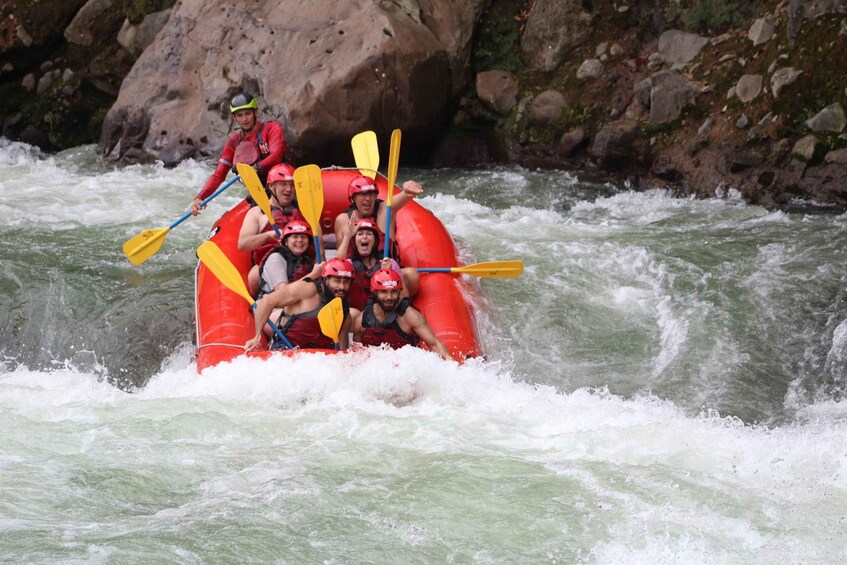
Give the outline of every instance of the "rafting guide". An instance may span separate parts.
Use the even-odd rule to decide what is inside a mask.
[[[274,121],[260,122],[257,115],[258,103],[253,96],[242,92],[235,95],[230,102],[230,112],[238,124],[240,130],[229,137],[221,153],[215,170],[188,208],[193,215],[198,215],[203,207],[202,201],[214,192],[226,178],[227,173],[239,163],[245,163],[254,167],[261,178],[266,178],[270,170],[273,166],[281,163],[286,150],[285,138],[280,124]]]

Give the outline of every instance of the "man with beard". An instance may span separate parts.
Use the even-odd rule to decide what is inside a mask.
[[[395,349],[408,345],[417,346],[421,338],[430,349],[446,360],[452,359],[449,352],[428,325],[423,315],[411,305],[409,298],[400,298],[403,282],[402,277],[392,269],[381,269],[372,276],[370,284],[372,294],[361,313],[354,310],[352,328],[354,340],[370,346],[377,346],[384,343]]]
[[[247,163],[255,168],[260,178],[264,183],[271,168],[281,162],[286,151],[286,144],[281,125],[274,121],[260,122],[257,115],[258,105],[255,97],[242,92],[235,95],[230,102],[230,111],[240,130],[231,135],[224,146],[215,170],[191,204],[189,208],[192,214],[196,216],[201,212],[200,203],[215,191],[226,177],[227,173],[239,163]]]
[[[346,298],[353,275],[351,261],[335,258],[323,263],[316,264],[308,276],[298,281],[280,286],[259,300],[254,312],[256,335],[244,344],[245,352],[254,349],[260,344],[263,331],[269,336],[274,332],[267,323],[273,314],[276,324],[293,346],[303,348],[317,348],[334,349],[334,343],[330,338],[323,335],[317,316],[321,308],[337,297],[342,298],[344,316],[339,335],[339,348],[346,351],[351,323],[350,311]],[[270,349],[279,348],[283,345],[272,341]]]
[[[350,257],[354,268],[354,277],[348,297],[351,307],[361,310],[364,306],[370,293],[370,279],[377,270],[390,268],[401,274],[404,282],[401,297],[413,297],[419,288],[420,276],[417,270],[412,268],[401,268],[394,258],[383,258],[383,253],[377,249],[380,232],[376,225],[375,221],[369,218],[358,219],[353,225],[348,223],[348,228],[338,245],[337,252],[338,257]],[[348,252],[352,245],[352,253]]]

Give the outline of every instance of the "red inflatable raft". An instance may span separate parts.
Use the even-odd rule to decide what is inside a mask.
[[[200,262],[196,271],[195,294],[197,346],[196,359],[198,371],[244,354],[242,345],[254,335],[254,319],[245,300],[225,286]],[[481,355],[471,307],[465,296],[468,290],[454,273],[426,273],[421,276],[420,290],[413,300],[414,306],[421,311],[437,336],[457,360]],[[455,245],[441,222],[430,212],[412,200],[396,214],[396,240],[402,266],[417,267],[459,267]],[[210,237],[237,268],[245,281],[252,265],[250,253],[237,250],[237,241],[243,218],[250,207],[247,201],[243,201],[222,216],[212,228]],[[324,233],[332,233],[335,217],[349,206],[347,187],[350,180],[359,174],[357,170],[323,170],[324,208],[320,219]],[[386,180],[378,176],[379,199],[386,199]],[[266,356],[285,352],[269,351],[251,351],[250,356]],[[318,350],[325,354],[333,351]]]

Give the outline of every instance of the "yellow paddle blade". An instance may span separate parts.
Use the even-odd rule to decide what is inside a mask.
[[[391,136],[389,159],[388,166],[388,181],[387,206],[391,206],[392,198],[394,190],[394,185],[396,180],[399,161],[399,155],[401,139],[401,131],[398,129],[394,129]],[[388,228],[386,227],[386,234]]]
[[[522,274],[524,267],[523,262],[519,260],[509,260],[507,261],[499,261],[478,263],[462,267],[457,267],[451,268],[452,272],[460,273],[485,278],[509,278],[516,277]]]
[[[324,198],[321,171],[319,167],[315,164],[298,167],[294,173],[294,180],[299,209],[309,224],[314,234],[319,234],[319,224],[320,216],[323,210],[324,202]]]
[[[374,179],[379,166],[379,153],[376,135],[374,131],[365,131],[357,134],[352,138],[351,143],[356,165],[362,175]]]
[[[331,339],[337,344],[339,341],[339,334],[343,321],[343,308],[341,298],[336,297],[321,309],[318,314],[318,319],[322,333]]]
[[[220,249],[213,241],[206,241],[198,247],[197,254],[200,260],[218,279],[225,286],[242,297],[251,304],[254,304],[254,299],[249,293],[243,280],[240,273]]]
[[[239,163],[236,167],[239,175],[251,196],[268,218],[271,225],[277,225],[273,216],[269,199],[255,169],[251,166],[244,163]]]
[[[152,256],[161,248],[166,234],[170,231],[170,227],[165,228],[153,229],[143,231],[123,244],[123,249],[124,253],[133,265],[140,265]]]

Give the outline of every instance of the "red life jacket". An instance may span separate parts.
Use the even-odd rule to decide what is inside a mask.
[[[378,225],[377,230],[379,236],[379,240],[377,244],[377,256],[382,259],[384,252],[385,240],[385,236],[381,228]],[[383,200],[377,199],[375,205],[373,215],[366,218],[373,220],[375,225],[380,206],[385,202]],[[399,254],[396,244],[396,241],[392,240],[389,256],[398,260]],[[355,205],[351,204],[344,212],[350,219],[352,216],[352,212],[356,210]],[[355,245],[354,243],[348,250],[347,258],[352,258]],[[359,218],[364,220],[364,217]]]
[[[275,206],[271,207],[273,216],[280,233],[285,225],[292,220],[296,219],[306,221],[299,209],[293,205],[283,209]],[[252,251],[253,264],[258,265],[263,264],[267,257],[277,245],[274,241],[260,247]],[[269,222],[260,233],[264,233],[273,230],[273,226]]]
[[[403,315],[411,304],[410,298],[402,298],[395,309],[386,315],[385,319],[380,323],[376,318],[374,313],[375,297],[371,297],[362,311],[362,326],[364,330],[360,341],[365,345],[374,346],[386,343],[393,349],[398,349],[406,345],[412,345],[417,346],[419,342],[419,336],[412,334],[408,334],[401,329],[396,317]]]
[[[379,260],[369,270],[364,264],[361,258],[353,258],[352,261],[354,268],[354,277],[349,289],[347,297],[351,307],[362,310],[371,294],[370,287],[370,280],[374,273],[381,268]]]
[[[293,346],[301,348],[311,348],[334,349],[335,345],[333,341],[322,333],[317,316],[321,308],[331,301],[325,291],[322,279],[318,282],[309,278],[303,279],[316,285],[321,301],[318,307],[310,311],[287,316],[286,322],[280,329]],[[345,297],[342,301],[343,313],[343,320],[349,316],[349,305]],[[279,349],[281,345],[274,339],[271,345],[271,349]],[[286,315],[283,310],[277,323]]]

